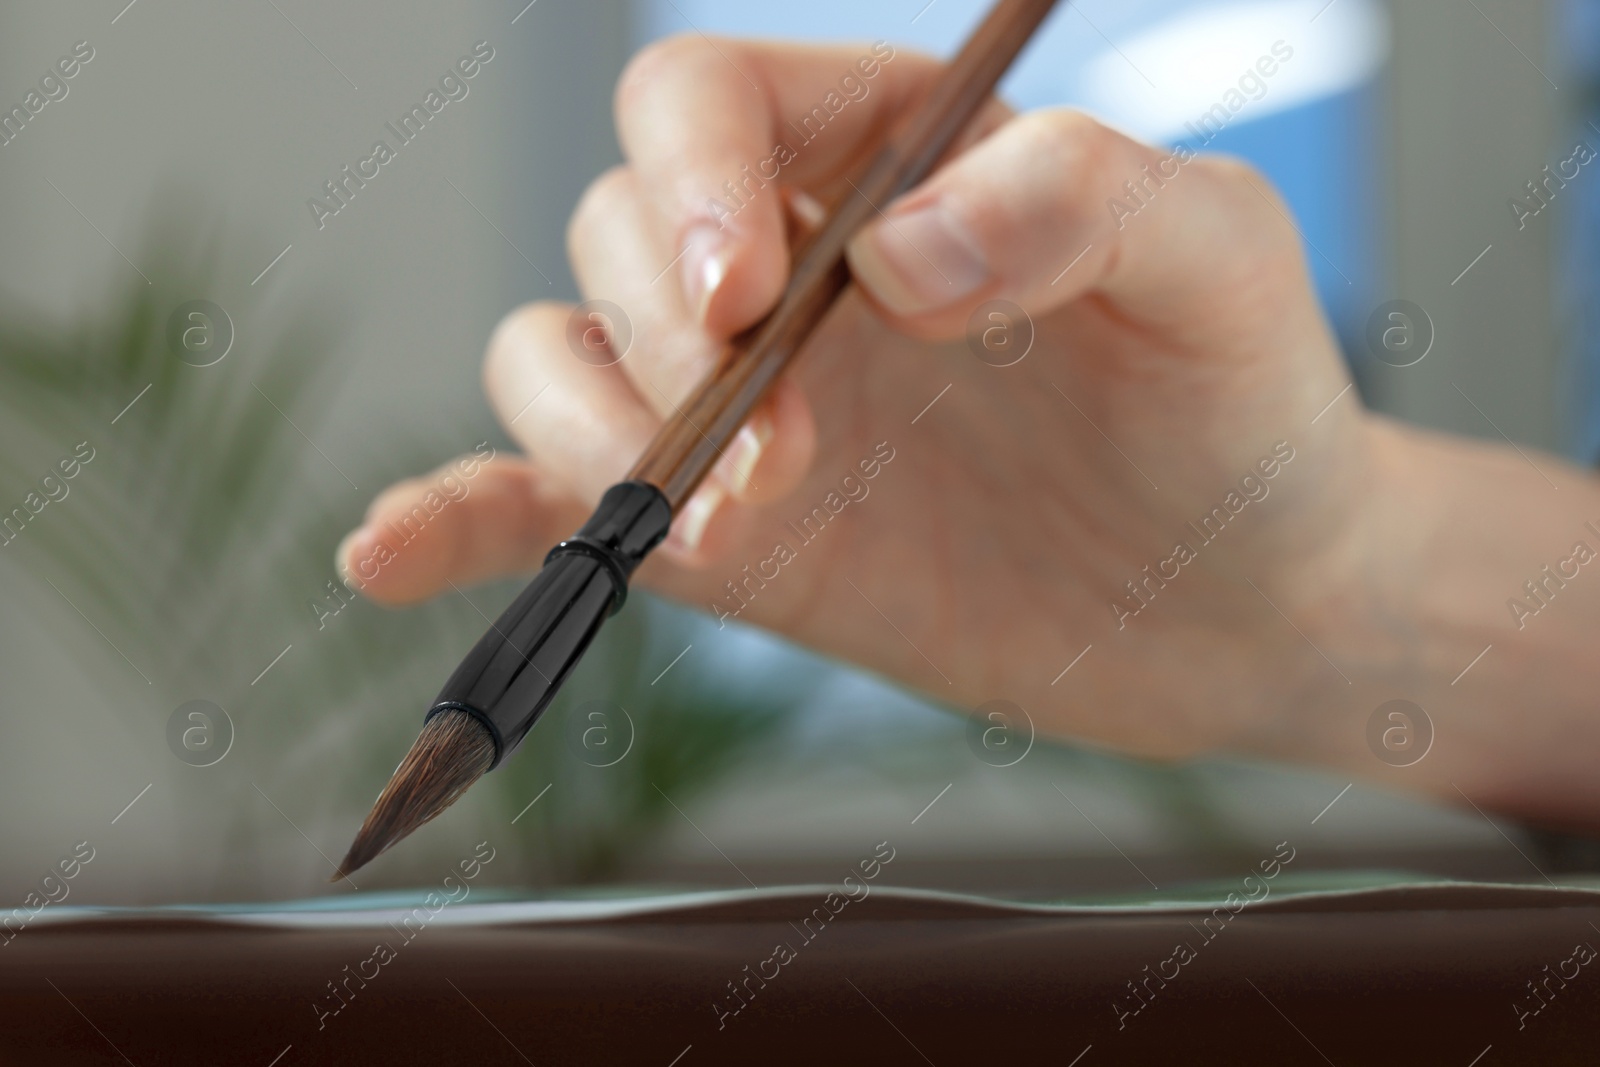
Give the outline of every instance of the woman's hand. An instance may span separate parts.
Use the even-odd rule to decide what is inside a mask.
[[[1002,697],[1021,704],[1041,727],[1148,755],[1181,756],[1224,747],[1389,772],[1365,745],[1365,720],[1379,701],[1427,689],[1406,649],[1435,672],[1481,648],[1476,624],[1428,644],[1399,614],[1428,600],[1416,553],[1448,519],[1448,506],[1418,507],[1409,487],[1441,448],[1365,415],[1311,289],[1293,222],[1264,179],[1236,161],[1171,156],[1063,109],[1013,116],[996,103],[950,160],[855,238],[849,256],[859,289],[848,293],[674,524],[670,539],[640,573],[642,583],[722,618],[759,625],[962,706]],[[536,568],[551,544],[574,530],[716,360],[721,343],[769,310],[786,282],[790,235],[835,197],[859,195],[845,179],[937,78],[938,63],[886,47],[805,48],[690,37],[653,45],[632,62],[617,91],[617,123],[627,162],[597,179],[570,223],[569,252],[584,295],[621,306],[634,332],[624,359],[608,367],[579,359],[568,341],[570,306],[542,301],[513,312],[493,335],[485,375],[489,395],[526,457],[494,459],[456,503],[363,585],[376,600],[405,603],[457,584]],[[386,519],[411,508],[430,485],[422,478],[389,489],[339,551],[343,565],[371,555]],[[999,353],[981,361],[966,337],[986,332]],[[1026,314],[993,320],[984,304],[1002,299]],[[1024,359],[1008,360],[1030,323],[1035,337]],[[1484,592],[1483,619],[1501,609],[1497,593]],[[1505,475],[1504,456],[1471,459]]]

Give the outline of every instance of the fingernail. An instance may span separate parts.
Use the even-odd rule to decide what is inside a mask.
[[[977,289],[991,277],[977,239],[939,202],[902,214],[894,214],[855,237],[848,248],[853,275],[887,307],[898,315],[909,316],[945,306]]]
[[[726,233],[720,228],[711,224],[700,224],[692,228],[686,236],[683,256],[680,268],[685,297],[697,323],[703,323],[712,297],[727,275],[732,252]]]
[[[707,482],[697,490],[672,523],[667,545],[680,555],[692,554],[700,545],[709,522],[725,500],[727,491],[719,485]]]
[[[820,201],[797,187],[787,187],[785,191],[791,211],[805,226],[808,230],[818,229],[826,220],[826,209]]]
[[[775,434],[772,420],[767,415],[757,415],[742,427],[725,451],[725,459],[718,467],[726,466],[728,472],[718,471],[719,479],[736,495],[756,488],[752,480],[754,472],[767,445]]]

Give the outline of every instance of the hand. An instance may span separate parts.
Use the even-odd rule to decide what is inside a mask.
[[[1337,557],[1360,510],[1373,445],[1353,396],[1310,423],[1348,380],[1307,281],[1296,234],[1268,183],[1241,165],[1215,158],[1179,163],[1065,109],[1014,117],[993,104],[957,156],[855,240],[849,258],[864,294],[850,293],[675,523],[671,540],[640,573],[642,583],[703,609],[769,628],[962,705],[1012,698],[1045,726],[1149,754],[1182,755],[1220,744],[1318,672],[1320,663],[1271,605],[1294,617],[1322,600],[1340,576],[1313,562]],[[370,596],[395,603],[432,595],[445,586],[536,567],[552,542],[570,533],[712,364],[722,340],[764,315],[787,281],[786,199],[802,220],[819,201],[856,193],[843,181],[939,73],[938,63],[902,52],[704,42],[695,36],[650,47],[631,64],[618,89],[617,123],[628,162],[593,183],[570,223],[569,250],[584,294],[625,308],[637,338],[621,363],[599,368],[576,359],[565,338],[570,306],[542,301],[513,313],[494,334],[485,373],[489,396],[528,457],[495,459],[469,493],[363,587]],[[1022,306],[1038,332],[1027,358],[1003,369],[979,361],[963,339],[973,310],[996,297]],[[785,120],[806,113],[849,77],[866,88],[805,145]],[[368,529],[415,504],[430,483],[423,479],[394,487],[373,504]],[[1108,205],[1128,181],[1147,183],[1147,205],[1117,220]],[[775,184],[747,180],[783,141],[794,151]],[[360,530],[340,548],[343,563],[369,555],[375,535]],[[1222,506],[1210,544],[1189,529]],[[1057,685],[1051,680],[1091,642],[1095,648]],[[1194,550],[1190,563],[1166,563],[1181,540]],[[742,180],[753,195],[733,201],[728,182]],[[855,66],[863,56],[879,60],[871,79]],[[1259,662],[1278,657],[1265,686]]]
[[[1405,781],[1453,797],[1456,784],[1504,808],[1547,813],[1600,800],[1584,759],[1554,765],[1532,734],[1511,739],[1492,711],[1536,660],[1551,678],[1551,715],[1592,737],[1592,670],[1570,652],[1595,635],[1600,597],[1573,606],[1584,640],[1549,623],[1546,641],[1476,667],[1476,695],[1445,684],[1488,640],[1511,647],[1500,599],[1522,579],[1505,561],[1525,553],[1532,572],[1547,549],[1505,516],[1558,520],[1515,454],[1399,428],[1363,412],[1309,283],[1296,230],[1265,180],[1236,161],[1174,158],[1063,109],[1014,116],[994,103],[947,164],[855,238],[849,257],[858,282],[745,428],[638,580],[722,618],[759,625],[967,708],[997,697],[1020,703],[1041,728],[1164,758],[1222,748],[1345,766],[1370,775],[1398,774],[1367,749],[1365,721],[1382,700],[1406,695],[1432,706],[1438,731],[1457,740]],[[458,583],[537,568],[550,544],[573,531],[710,367],[724,339],[761,318],[785,285],[790,234],[834,197],[858,195],[844,179],[938,76],[935,61],[882,47],[806,48],[683,37],[647,48],[629,67],[617,91],[617,122],[627,162],[592,184],[570,223],[569,251],[583,292],[624,307],[636,337],[622,362],[602,368],[578,360],[565,339],[570,307],[542,301],[515,312],[494,333],[485,373],[489,396],[527,457],[494,459],[455,503],[363,586],[377,600],[406,603]],[[964,338],[975,310],[996,297],[1023,307],[1037,332],[1026,358],[1002,368],[978,360]],[[422,478],[389,489],[339,551],[344,565],[371,555],[385,522],[417,504],[432,483]],[[1600,504],[1593,487],[1568,468],[1567,508]],[[800,117],[828,119],[804,144]]]

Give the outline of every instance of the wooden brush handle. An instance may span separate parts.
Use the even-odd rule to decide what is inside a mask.
[[[844,255],[847,242],[886,205],[926,177],[992,93],[1001,77],[1057,0],[998,0],[932,89],[900,136],[884,147],[861,175],[853,179],[854,191],[841,197],[823,226],[794,252],[789,283],[775,308],[765,318],[730,341],[715,368],[663,426],[627,477],[659,487],[676,513],[702,481],[763,396],[848,285],[850,278]]]

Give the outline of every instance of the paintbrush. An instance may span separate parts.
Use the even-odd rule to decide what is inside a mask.
[[[827,220],[793,253],[790,280],[777,305],[765,318],[730,341],[716,367],[662,427],[625,481],[608,489],[590,520],[575,535],[552,548],[543,568],[463,660],[426,714],[424,729],[383,790],[334,876],[336,880],[366,864],[448,807],[480,777],[501,764],[534,724],[591,642],[606,617],[622,609],[631,573],[666,535],[673,515],[689,498],[770,387],[850,283],[845,251],[850,238],[888,203],[926,177],[988,99],[999,80],[1057,0],[998,0],[903,128],[850,183],[854,189],[835,204]]]

